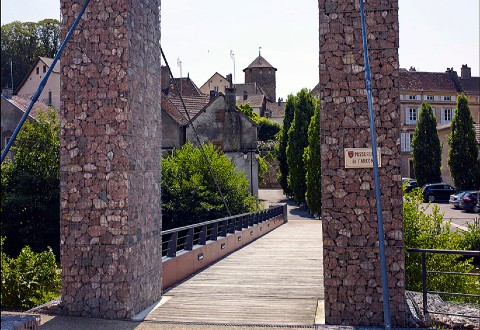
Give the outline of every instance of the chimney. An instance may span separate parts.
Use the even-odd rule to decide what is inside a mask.
[[[232,74],[228,74],[226,77],[226,78],[229,83],[229,87],[231,88],[233,87],[232,84]]]
[[[409,70],[411,72],[416,72],[416,68],[412,66],[411,66]]]
[[[466,64],[464,65],[462,65],[461,72],[461,78],[463,79],[467,79],[471,78],[471,68]]]
[[[244,91],[243,94],[243,100],[247,100],[248,98],[248,91]]]
[[[167,66],[162,66],[161,69],[161,90],[168,94],[168,90],[170,85],[170,74]]]
[[[282,106],[281,105],[282,100],[279,96],[278,101],[278,106]]]
[[[227,111],[232,111],[236,110],[236,102],[235,89],[233,88],[225,88],[225,99]]]
[[[1,93],[6,99],[10,99],[12,98],[13,90],[10,88],[3,88]]]

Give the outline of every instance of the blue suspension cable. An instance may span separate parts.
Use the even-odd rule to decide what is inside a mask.
[[[56,55],[45,76],[42,80],[40,84],[35,92],[31,98],[31,101],[15,130],[7,145],[3,151],[1,157],[1,162],[2,164],[10,148],[14,142],[18,133],[26,120],[33,106],[38,99],[42,92],[46,84],[51,73],[62,53],[66,44],[70,38],[84,13],[86,8],[91,0],[86,0],[78,16],[67,34]]]
[[[372,102],[372,86],[371,73],[368,54],[368,50],[364,12],[364,0],[360,0],[360,9],[362,29],[363,44],[365,71],[365,75],[367,95],[371,138],[372,144],[373,164],[375,188],[375,192],[377,216],[377,221],[381,268],[382,291],[383,296],[384,321],[386,330],[391,330],[390,311],[389,303],[388,282],[386,268],[383,222],[381,200],[381,196],[379,174],[378,166],[376,134]]]

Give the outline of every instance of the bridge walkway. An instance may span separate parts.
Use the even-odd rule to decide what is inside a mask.
[[[200,323],[234,325],[264,325],[309,326],[323,322],[323,294],[322,228],[320,220],[305,219],[301,220],[292,220],[241,249],[235,252],[164,293],[166,302],[148,315],[144,321],[164,322]]]

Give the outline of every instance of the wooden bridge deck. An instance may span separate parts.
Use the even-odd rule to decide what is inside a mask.
[[[281,325],[314,325],[318,305],[323,306],[323,274],[321,221],[313,220],[294,220],[278,228],[185,281],[164,294],[169,300],[146,317],[145,321],[166,322],[184,322],[218,324]]]

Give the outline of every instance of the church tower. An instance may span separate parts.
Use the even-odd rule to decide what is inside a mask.
[[[259,51],[259,56],[246,68],[243,70],[245,74],[245,83],[257,83],[265,92],[267,96],[270,101],[275,102],[276,100],[276,73],[277,69],[270,64],[263,58]]]

